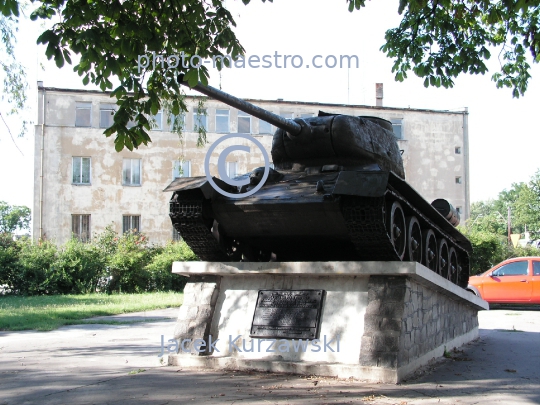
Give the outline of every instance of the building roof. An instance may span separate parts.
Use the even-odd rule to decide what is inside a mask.
[[[254,99],[244,98],[245,101],[256,104],[257,103],[275,103],[287,105],[299,105],[325,107],[334,107],[357,108],[376,110],[397,111],[411,111],[432,113],[455,114],[468,114],[468,110],[458,111],[425,109],[411,108],[391,107],[348,104],[324,103],[318,102],[296,101],[287,101],[280,99],[276,100]],[[75,93],[81,93],[101,95],[111,95],[112,91],[89,90],[83,89],[70,89],[38,86],[38,90]],[[196,98],[201,98],[207,96],[191,95],[187,95],[187,97]]]

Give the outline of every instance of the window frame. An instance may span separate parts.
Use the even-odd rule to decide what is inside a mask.
[[[177,118],[177,117],[181,117],[181,121],[180,130],[182,132],[186,130],[186,113],[184,112],[179,113],[181,114],[175,115],[171,113],[170,116],[169,131],[169,132],[173,132],[174,130],[174,123]]]
[[[151,129],[153,131],[163,131],[163,110],[158,110],[157,114],[155,115],[151,115],[151,121],[150,119]],[[159,119],[155,118],[159,116],[161,118],[158,120]]]
[[[244,112],[239,110],[238,112],[237,119],[237,133],[242,134],[252,134],[253,124],[252,116]],[[246,117],[249,121],[249,132],[240,132],[240,119],[246,119]]]
[[[173,161],[173,172],[172,176],[173,180],[180,178],[192,177],[191,174],[191,161],[189,160],[182,161],[178,160],[174,160],[176,161]],[[176,168],[180,165],[182,165],[182,166],[187,163],[188,167],[188,175],[176,175],[177,173],[180,174],[178,169]],[[183,166],[183,171],[185,171],[185,169]]]
[[[110,127],[114,124],[114,114],[115,114],[117,110],[117,106],[114,104],[109,104],[104,103],[100,104],[100,118],[99,127],[103,129],[106,129]],[[113,112],[110,116],[111,123],[109,125],[105,126],[102,122],[102,113],[107,111],[109,112]]]
[[[215,132],[218,133],[230,133],[230,110],[228,109],[217,109],[216,107],[215,120]],[[224,131],[218,130],[218,117],[227,117],[226,131]],[[226,115],[222,113],[218,113],[218,111],[226,111],[227,113]]]
[[[540,276],[540,261],[534,260],[532,262],[533,272],[533,276]]]
[[[231,179],[233,179],[238,176],[238,162],[236,161],[233,162],[229,161],[227,162],[226,163],[226,170],[227,176]],[[231,176],[230,171],[231,164],[233,164],[235,169],[235,173],[234,176]]]
[[[122,215],[122,235],[131,231],[134,230],[134,233],[140,233],[141,231],[141,217],[140,213],[139,215],[125,214],[127,215]],[[133,226],[133,222],[134,218],[137,218],[138,224],[137,222],[138,227],[139,228],[137,228]],[[126,230],[126,227],[126,219],[128,219],[128,226]]]
[[[518,276],[522,277],[524,276],[528,276],[529,274],[529,261],[527,260],[521,260],[513,262],[504,264],[491,272],[490,276],[497,277]],[[515,265],[518,264],[526,264],[526,273],[524,274],[499,274],[498,272],[502,269],[509,266]]]
[[[140,158],[124,158],[123,160],[122,173],[122,186],[138,187],[142,186],[142,159]],[[133,161],[138,161],[139,163],[139,182],[138,184],[133,182]],[[126,184],[125,177],[126,161],[130,161],[130,182]]]
[[[76,102],[75,105],[75,127],[86,128],[91,128],[92,126],[92,103],[90,102]],[[79,110],[88,110],[89,112],[89,125],[78,125],[78,114],[77,114]]]
[[[392,131],[397,140],[401,140],[405,139],[403,129],[403,118],[397,118],[393,119],[389,119],[392,125]],[[399,137],[396,132],[396,128],[399,128]]]
[[[273,125],[270,123],[261,119],[259,119],[259,134],[264,135],[273,135],[275,132]],[[264,132],[261,131],[261,123],[263,123],[269,125],[269,130],[267,133],[266,131]]]
[[[72,214],[72,238],[76,238],[83,243],[87,243],[91,241],[91,214]],[[86,231],[82,231],[84,219],[87,219],[87,224],[86,222],[87,230]],[[79,232],[76,232],[77,227]],[[83,234],[86,233],[86,235]]]
[[[202,109],[194,108],[193,115],[193,122],[192,129],[193,127],[193,132],[198,132],[198,127],[203,127],[207,133],[208,131],[208,113],[207,109]],[[197,118],[200,117],[204,117],[204,125],[198,125],[202,122]],[[199,114],[198,111],[200,111],[204,112],[203,114]]]
[[[72,156],[72,184],[75,185],[91,185],[92,175],[91,161],[91,157],[77,156]],[[83,173],[83,159],[88,159],[88,181],[87,183],[83,182],[82,183]],[[74,180],[75,174],[75,161],[76,159],[80,159],[79,166],[79,182],[75,182]]]

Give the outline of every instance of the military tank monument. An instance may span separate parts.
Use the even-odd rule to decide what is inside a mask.
[[[273,138],[271,154],[274,167],[262,167],[230,181],[208,176],[175,179],[164,191],[172,193],[169,215],[175,228],[202,262],[174,263],[173,272],[190,277],[174,337],[186,344],[169,357],[169,363],[185,366],[265,370],[346,376],[382,381],[397,381],[447,348],[461,345],[477,336],[477,310],[487,308],[486,303],[464,290],[468,283],[471,243],[455,228],[459,223],[459,215],[449,202],[443,199],[427,202],[406,182],[402,157],[390,122],[377,117],[359,117],[320,112],[317,117],[288,120],[216,89],[198,84],[195,90],[272,124],[277,128]],[[211,337],[224,340],[223,350],[207,341]],[[307,346],[305,351],[294,350],[303,338]],[[272,341],[284,351],[267,351]],[[202,349],[195,344],[196,339],[205,343]],[[327,343],[333,339],[339,348]],[[314,349],[318,343],[324,351]]]

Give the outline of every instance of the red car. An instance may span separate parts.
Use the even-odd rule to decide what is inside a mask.
[[[470,276],[469,281],[468,290],[490,303],[519,303],[540,304],[540,257],[520,257],[506,260],[497,265],[483,274],[476,276]]]

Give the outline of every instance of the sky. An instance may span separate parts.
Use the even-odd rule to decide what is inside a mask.
[[[325,0],[275,0],[271,3],[254,0],[246,6],[239,0],[225,0],[237,24],[235,32],[247,55],[297,55],[303,58],[303,66],[299,68],[228,68],[221,73],[211,69],[210,84],[243,98],[348,104],[375,105],[375,83],[384,83],[384,106],[460,111],[465,107],[469,109],[470,187],[472,202],[494,198],[504,189],[509,189],[514,182],[527,182],[540,167],[540,141],[539,126],[534,123],[540,97],[540,66],[534,65],[531,71],[532,78],[525,96],[514,100],[509,89],[496,89],[490,75],[498,69],[497,50],[492,49],[492,57],[488,64],[490,71],[487,75],[463,75],[456,79],[454,89],[424,88],[423,81],[412,74],[403,83],[395,82],[391,69],[393,62],[378,49],[384,44],[384,31],[399,24],[398,1],[390,0],[367,1],[367,8],[349,14],[345,1]],[[21,25],[17,52],[19,60],[26,66],[30,88],[28,117],[36,121],[37,92],[36,83],[39,79],[48,87],[88,89],[68,64],[60,69],[44,58],[44,47],[35,45],[35,40],[44,27],[38,23],[27,21]],[[16,148],[0,121],[0,199],[12,204],[32,206],[33,184],[33,126],[26,136],[14,140],[24,156]],[[351,68],[307,68],[314,55],[323,55],[317,60],[320,64],[327,55],[357,55],[360,64]],[[7,117],[8,123],[15,137],[20,117]]]

